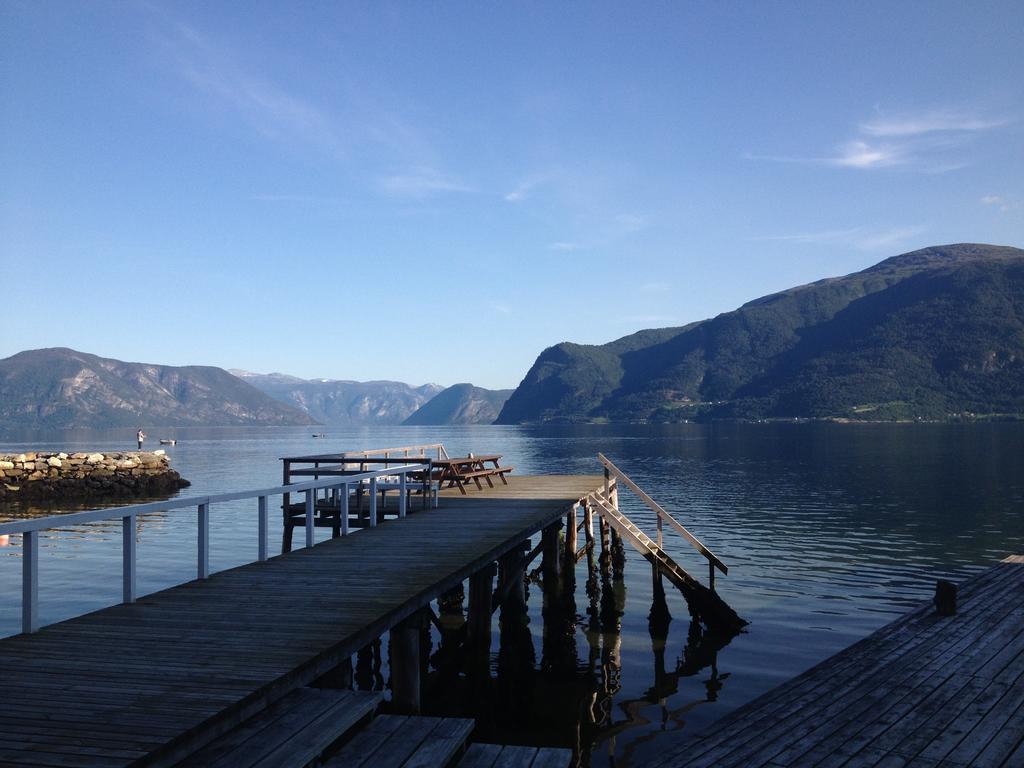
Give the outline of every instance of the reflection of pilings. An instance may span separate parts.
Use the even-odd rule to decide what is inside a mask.
[[[365,691],[383,690],[384,682],[381,670],[382,665],[381,654],[381,639],[377,638],[369,644],[360,649],[357,653],[357,658],[355,676],[356,685],[358,690]]]
[[[466,623],[463,607],[465,592],[461,582],[458,586],[438,597],[438,615],[436,625],[440,635],[439,645],[435,653],[429,657],[429,662],[433,664],[442,679],[450,679],[458,674],[461,664],[461,646],[465,637]],[[429,643],[429,627],[427,630]]]
[[[506,588],[498,587],[502,597],[500,608],[499,631],[499,645],[495,686],[495,696],[504,714],[501,718],[501,728],[527,728],[532,714],[532,701],[536,659],[526,601],[525,584],[526,554],[523,550],[529,551],[530,544],[527,540],[520,547],[504,556],[499,565],[501,582],[506,584]]]
[[[493,727],[492,706],[489,702],[491,685],[490,668],[493,586],[496,567],[494,563],[488,563],[485,567],[470,576],[468,596],[467,636],[465,666],[470,692],[469,710],[476,714],[478,726],[485,731]]]
[[[329,689],[348,690],[352,688],[353,680],[353,667],[351,656],[345,659],[332,669],[317,679],[312,685],[312,687]]]
[[[464,621],[463,608],[463,602],[465,598],[465,591],[461,581],[458,586],[439,596],[438,601],[438,606],[440,617],[443,624],[447,616],[452,623],[461,625]]]
[[[526,563],[527,553],[530,549],[530,543],[527,539],[517,547],[503,556],[498,562],[498,575],[499,583],[497,593],[503,613],[509,608],[515,611],[526,604]]]
[[[672,619],[667,604],[665,593],[659,577],[658,569],[652,565],[655,574],[653,599],[648,619],[649,632],[652,643],[652,650],[654,658],[654,687],[655,691],[661,691],[665,688],[666,680],[665,653],[670,624]],[[664,705],[665,699],[664,695],[659,695],[659,701]]]
[[[421,660],[421,647],[423,643],[423,634],[429,618],[424,610],[415,612],[392,628],[389,634],[389,655],[391,675],[392,703],[395,711],[404,714],[419,714],[421,708],[420,695],[423,666]]]
[[[605,674],[606,691],[610,694],[617,692],[620,687],[619,680],[621,665],[621,618],[624,612],[626,590],[624,580],[611,581],[604,575],[601,585],[601,622],[604,644],[602,651],[602,664]]]
[[[575,675],[578,664],[576,642],[575,566],[573,562],[573,567],[566,569],[561,579],[549,577],[550,572],[545,570],[543,618],[544,619],[542,669],[548,672],[569,677]],[[556,528],[554,537],[555,553],[558,545]],[[545,556],[549,552],[545,548]],[[568,561],[568,555],[564,558]]]

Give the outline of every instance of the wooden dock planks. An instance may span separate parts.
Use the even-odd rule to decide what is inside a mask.
[[[1024,750],[1024,557],[1014,556],[961,585],[957,616],[939,617],[930,603],[919,608],[794,679],[741,708],[664,757],[658,766],[775,766],[845,766],[852,768],[872,766],[990,766],[994,768],[1018,765]]]
[[[414,611],[564,514],[570,506],[603,483],[598,476],[519,476],[502,486],[464,496],[444,492],[440,507],[262,562],[250,564],[140,598],[135,604],[116,606],[44,628],[39,633],[0,640],[0,667],[4,672],[4,695],[0,703],[0,765],[81,766],[168,765],[179,760],[298,687],[306,685]]]

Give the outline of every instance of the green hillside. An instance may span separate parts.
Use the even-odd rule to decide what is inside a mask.
[[[670,421],[694,418],[739,417],[743,418],[836,417],[868,419],[909,418],[943,418],[966,411],[981,414],[1024,414],[1024,251],[1012,247],[961,244],[933,247],[891,258],[859,273],[823,280],[757,299],[732,312],[681,328],[644,331],[598,347],[563,343],[544,351],[505,405],[497,423],[600,419]]]
[[[447,388],[435,396],[407,418],[402,424],[407,425],[492,424],[497,417],[504,403],[511,394],[513,390],[490,390],[478,387],[468,383],[460,383]]]

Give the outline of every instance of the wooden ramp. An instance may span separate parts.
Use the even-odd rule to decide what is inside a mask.
[[[512,477],[508,485],[460,496],[443,495],[440,507],[258,563],[253,563],[47,627],[37,633],[0,640],[0,667],[3,677],[0,705],[0,765],[79,766],[172,765],[336,666],[362,646],[566,513],[567,509],[601,484],[598,476]]]
[[[588,500],[617,533],[663,574],[680,590],[686,600],[692,616],[700,619],[717,630],[734,635],[748,623],[739,617],[732,608],[725,603],[717,593],[703,585],[667,554],[663,548],[640,529],[615,505],[607,501],[603,493],[596,492],[589,496]]]
[[[1024,556],[1015,556],[961,585],[958,615],[940,618],[930,603],[889,625],[791,681],[744,706],[656,763],[665,766],[749,767],[758,766],[831,766],[895,768],[1024,767]]]

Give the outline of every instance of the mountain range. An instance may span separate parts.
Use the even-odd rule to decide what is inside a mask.
[[[171,366],[125,362],[65,348],[27,350],[0,361],[0,430],[137,427],[141,426],[316,425],[342,426],[397,425],[415,417],[411,424],[492,423],[510,390],[494,392],[466,384],[446,389],[434,383],[417,386],[391,381],[307,380],[279,373],[265,375],[206,366]],[[439,396],[441,400],[421,416],[416,415]]]
[[[345,380],[315,379],[307,380],[279,373],[258,374],[232,369],[231,373],[274,399],[299,409],[318,423],[332,426],[399,425],[444,389],[435,383],[415,386],[393,381],[374,381],[364,382]]]
[[[392,381],[307,380],[277,373],[264,375],[205,366],[171,366],[123,362],[65,348],[30,350],[0,360],[0,430],[203,425],[339,425],[584,422],[589,421],[672,421],[729,418],[941,419],[966,415],[1024,418],[1024,250],[1005,246],[960,244],[932,247],[889,258],[866,270],[773,293],[716,317],[679,327],[643,330],[603,345],[558,344],[543,351],[514,392],[485,390],[471,384],[414,386]]]
[[[177,367],[119,361],[65,348],[52,348],[21,352],[0,361],[0,428],[40,429],[136,427],[144,425],[178,426],[197,425],[299,425],[315,423],[308,414],[274,399],[220,368],[204,366]]]
[[[823,280],[765,296],[714,318],[680,327],[644,330],[602,345],[558,344],[543,351],[501,411],[497,423],[621,420],[673,421],[709,418],[769,418],[820,417],[862,419],[947,418],[961,413],[1024,416],[1024,250],[976,243],[930,247],[890,258],[862,272]]]

